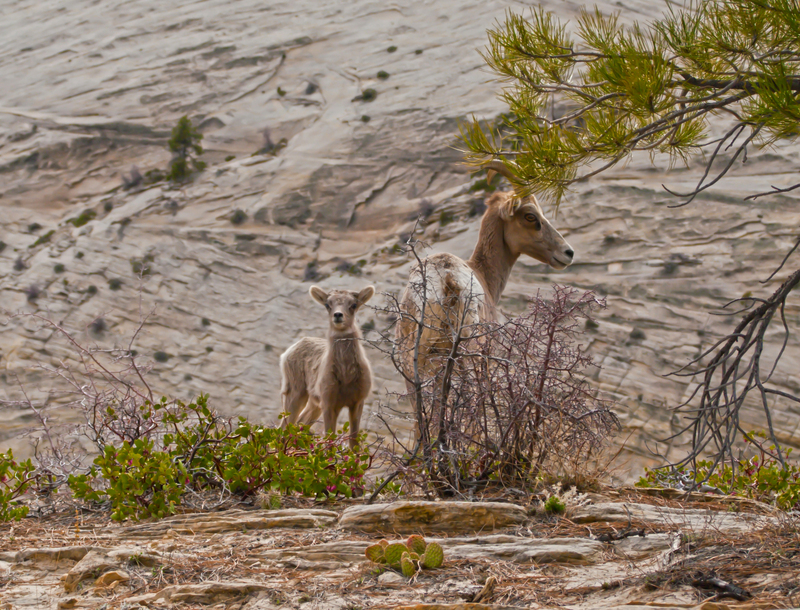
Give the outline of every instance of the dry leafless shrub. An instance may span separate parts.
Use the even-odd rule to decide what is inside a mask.
[[[36,422],[28,432],[33,448],[36,467],[36,483],[34,487],[40,496],[50,497],[66,483],[70,475],[86,472],[95,455],[102,454],[106,445],[118,446],[125,442],[132,444],[139,439],[151,440],[160,448],[164,434],[177,432],[176,425],[166,426],[163,420],[163,411],[181,414],[181,428],[189,427],[198,422],[198,414],[174,401],[164,403],[161,414],[152,408],[154,404],[161,404],[146,378],[152,365],[142,363],[133,346],[151,314],[140,315],[140,322],[124,347],[107,348],[80,341],[74,332],[43,314],[17,314],[9,319],[26,317],[33,320],[42,328],[50,331],[67,346],[70,358],[60,360],[58,365],[39,364],[39,368],[56,382],[40,401],[32,397],[18,378],[18,397],[14,399],[0,399],[0,407],[27,410],[33,414]],[[50,413],[55,409],[70,409],[79,414],[80,422],[71,424],[56,421]],[[229,428],[231,423],[212,413],[213,423]]]
[[[778,441],[773,424],[772,413],[777,400],[787,405],[800,405],[800,396],[778,389],[772,378],[781,368],[781,360],[786,352],[791,334],[786,312],[787,303],[800,285],[800,269],[792,273],[769,298],[744,297],[727,304],[722,313],[729,315],[744,314],[732,332],[718,340],[707,350],[673,375],[700,379],[689,398],[675,409],[684,417],[685,425],[666,442],[688,431],[692,436],[692,447],[688,454],[678,462],[666,464],[664,468],[673,472],[674,484],[682,484],[691,490],[702,486],[716,473],[728,468],[733,478],[737,476],[744,448],[737,441],[742,437],[760,451],[779,463],[783,470],[787,470],[786,456]],[[741,422],[741,410],[751,396],[756,396],[764,413],[767,427],[763,440]],[[765,340],[771,324],[776,318],[780,324],[780,347],[776,355],[765,349]],[[685,469],[698,474],[698,465],[706,455],[712,461],[703,469],[704,475],[681,481],[677,475]],[[771,280],[800,245],[799,240],[786,256],[781,264],[764,282]],[[734,304],[742,306],[738,311],[728,312],[727,307]]]
[[[528,311],[503,323],[471,322],[469,297],[458,306],[445,295],[432,294],[432,283],[426,281],[425,262],[417,258],[421,272],[410,288],[417,292],[419,307],[411,312],[390,294],[381,313],[390,319],[412,321],[417,332],[395,339],[385,333],[376,345],[388,355],[407,383],[406,397],[411,401],[417,437],[413,447],[403,442],[394,425],[380,414],[400,452],[391,459],[395,468],[385,483],[402,474],[406,485],[442,496],[471,496],[495,485],[529,489],[543,479],[562,476],[579,477],[586,463],[597,457],[608,439],[619,427],[618,419],[587,381],[586,371],[594,364],[578,342],[584,321],[605,304],[593,294],[555,285],[549,299],[538,293],[529,302]],[[433,349],[426,350],[423,344],[434,332],[439,334]],[[415,242],[411,242],[411,251],[416,257]]]

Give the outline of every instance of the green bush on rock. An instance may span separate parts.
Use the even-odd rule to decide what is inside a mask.
[[[363,476],[372,461],[367,448],[350,450],[347,440],[347,425],[341,433],[318,437],[306,426],[288,425],[284,428],[272,428],[255,425],[241,417],[236,424],[224,420],[208,407],[208,395],[203,395],[188,405],[179,402],[168,403],[165,398],[153,405],[146,403],[142,408],[141,419],[154,430],[156,426],[163,434],[124,440],[121,444],[106,444],[88,472],[68,477],[68,484],[76,498],[93,503],[110,502],[113,519],[164,517],[175,513],[184,494],[189,490],[199,492],[209,488],[223,488],[241,497],[249,497],[262,491],[304,495],[317,498],[350,497],[363,490]],[[112,422],[117,415],[110,406],[108,416]],[[359,436],[359,447],[363,447],[366,434]]]
[[[791,448],[780,448],[787,459],[785,467],[774,457],[776,446],[763,447],[754,440],[757,438],[766,439],[767,435],[763,432],[753,432],[743,435],[747,446],[757,454],[739,459],[735,471],[730,464],[717,465],[711,460],[698,460],[695,469],[683,468],[678,469],[672,468],[645,469],[645,474],[635,485],[639,487],[674,487],[687,488],[704,484],[723,493],[752,499],[774,505],[783,510],[800,510],[800,465],[787,460],[792,452]]]
[[[20,520],[28,514],[28,507],[16,500],[27,491],[35,475],[35,468],[30,459],[23,462],[14,461],[12,450],[10,449],[5,453],[0,453],[0,522],[15,520]]]

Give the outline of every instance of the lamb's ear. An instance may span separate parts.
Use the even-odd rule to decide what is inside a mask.
[[[521,204],[521,199],[517,198],[515,194],[511,193],[502,193],[505,197],[498,204],[498,208],[501,218],[506,221],[511,220]]]
[[[312,286],[309,291],[310,296],[316,301],[320,304],[325,305],[327,301],[329,295],[327,293],[317,286]]]
[[[375,295],[375,290],[373,286],[368,286],[360,291],[357,296],[357,298],[359,305],[363,305],[371,299]]]

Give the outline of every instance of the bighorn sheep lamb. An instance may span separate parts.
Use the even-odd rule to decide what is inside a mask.
[[[449,353],[455,332],[462,333],[469,324],[498,320],[497,306],[513,266],[521,254],[525,254],[556,269],[564,269],[573,262],[574,251],[558,231],[550,224],[533,195],[519,199],[514,192],[498,192],[487,198],[477,243],[470,259],[466,261],[452,254],[442,253],[429,256],[411,270],[409,281],[401,298],[400,307],[403,314],[396,327],[396,338],[402,351],[401,362],[407,379],[413,379],[413,355],[420,326],[417,322],[422,311],[423,292],[425,297],[425,310],[417,363],[419,371],[426,370],[430,355]],[[495,160],[487,164],[488,169],[516,182],[516,177],[502,162]]]
[[[311,425],[322,414],[326,432],[334,431],[340,411],[345,407],[349,409],[350,432],[350,447],[355,447],[364,403],[371,391],[372,379],[371,369],[361,342],[361,333],[355,322],[356,313],[375,293],[374,287],[370,286],[357,293],[349,291],[337,290],[327,293],[317,286],[312,286],[309,291],[312,298],[326,307],[329,315],[328,339],[304,337],[289,347],[280,357],[282,384],[281,388],[283,409],[288,415],[283,424],[298,422]]]

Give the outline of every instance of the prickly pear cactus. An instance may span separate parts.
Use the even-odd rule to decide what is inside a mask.
[[[424,553],[421,558],[421,565],[425,568],[432,569],[441,567],[443,563],[443,549],[438,543],[432,542],[427,545]]]
[[[423,537],[419,535],[412,535],[406,540],[406,545],[411,553],[412,552],[421,555],[425,552],[426,543]]]
[[[368,559],[373,562],[378,563],[386,563],[385,552],[385,547],[379,543],[370,546],[366,548],[365,554]],[[387,544],[388,547],[388,541]]]
[[[422,536],[412,535],[405,543],[397,542],[390,543],[386,540],[382,540],[368,547],[365,552],[367,558],[376,563],[384,563],[401,572],[407,577],[411,577],[423,568],[431,569],[441,567],[443,563],[443,550],[441,546],[434,542],[427,544]]]
[[[405,577],[410,578],[417,572],[417,567],[414,562],[411,558],[409,553],[407,552],[402,554],[400,565],[402,573]]]
[[[385,559],[388,565],[399,568],[403,553],[408,553],[408,548],[402,543],[390,543],[384,550]]]

